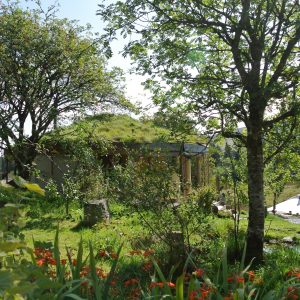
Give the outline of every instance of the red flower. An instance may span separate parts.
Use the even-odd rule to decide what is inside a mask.
[[[247,271],[249,281],[253,282],[255,278],[255,273],[253,271],[249,271],[248,273]]]
[[[143,256],[146,257],[150,256],[150,255],[154,254],[154,250],[152,249],[148,249],[144,252]]]
[[[115,253],[113,251],[110,255],[112,259],[117,259],[118,257],[119,256]]]
[[[199,268],[195,270],[193,274],[197,277],[199,277],[199,278],[203,276],[204,272],[204,270]]]
[[[62,265],[66,265],[67,260],[65,259],[61,259],[61,263]]]
[[[103,257],[107,256],[107,254],[105,250],[100,250],[98,254],[100,256],[98,257]]]
[[[191,291],[189,295],[189,300],[197,300],[197,298],[198,292],[194,290],[195,291]]]
[[[142,255],[142,251],[140,250],[132,250],[128,253],[133,256],[136,255]]]
[[[228,277],[227,280],[228,283],[230,283],[234,282],[234,277]]]
[[[152,266],[153,266],[151,261],[147,261],[149,262],[144,263],[143,267],[142,267],[145,272],[147,272],[151,270]]]
[[[139,283],[139,280],[134,278],[127,280],[124,282],[124,286],[127,287],[131,285],[134,285]]]
[[[167,285],[172,288],[175,288],[176,286],[174,283],[170,282],[166,282]]]
[[[244,283],[244,278],[242,277],[236,277],[236,282],[239,283]]]
[[[163,282],[151,282],[150,284],[150,288],[159,287],[159,288],[163,288],[164,284]]]
[[[77,260],[75,259],[72,260],[72,265],[75,266],[77,265]]]
[[[46,264],[46,260],[44,258],[40,258],[42,259],[39,259],[36,261],[38,266],[40,266],[40,267]]]
[[[49,258],[48,261],[49,264],[52,265],[56,265],[56,260],[52,258]]]

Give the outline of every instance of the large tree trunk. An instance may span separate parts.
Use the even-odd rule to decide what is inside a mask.
[[[263,157],[262,130],[257,125],[248,130],[247,143],[247,156],[248,178],[249,216],[247,235],[247,243],[246,258],[249,263],[255,257],[254,264],[260,264],[263,260],[264,229],[264,191],[263,174],[264,170]]]

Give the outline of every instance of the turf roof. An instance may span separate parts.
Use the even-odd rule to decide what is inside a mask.
[[[135,119],[127,115],[101,114],[99,115],[91,116],[76,122],[66,127],[60,129],[56,132],[53,132],[46,137],[46,140],[61,138],[74,141],[87,138],[90,138],[94,140],[100,139],[115,142],[152,143],[160,141],[169,142],[177,142],[181,141],[193,143],[199,142],[201,138],[196,135],[192,135],[186,136],[180,140],[175,138],[172,135],[170,130],[156,126],[150,121],[143,122]]]

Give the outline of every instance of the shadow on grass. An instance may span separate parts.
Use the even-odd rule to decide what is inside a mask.
[[[83,229],[88,229],[92,228],[85,223],[86,222],[80,221],[79,223],[74,226],[75,227],[70,228],[70,231],[75,232],[79,232]]]
[[[26,222],[24,229],[38,229],[49,230],[53,230],[57,228],[57,225],[60,219],[58,218],[51,217],[47,217],[45,218],[33,219]]]

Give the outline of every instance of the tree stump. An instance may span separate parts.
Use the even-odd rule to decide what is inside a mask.
[[[110,216],[110,214],[108,208],[107,200],[105,199],[101,199],[99,200],[91,200],[85,203],[84,206],[84,220],[83,222],[85,225],[90,227],[96,224],[96,223],[104,221],[109,222]]]
[[[169,266],[177,266],[177,270],[180,274],[182,273],[186,258],[185,252],[184,237],[182,232],[180,231],[173,231],[169,233],[168,239],[170,248],[169,259]]]

